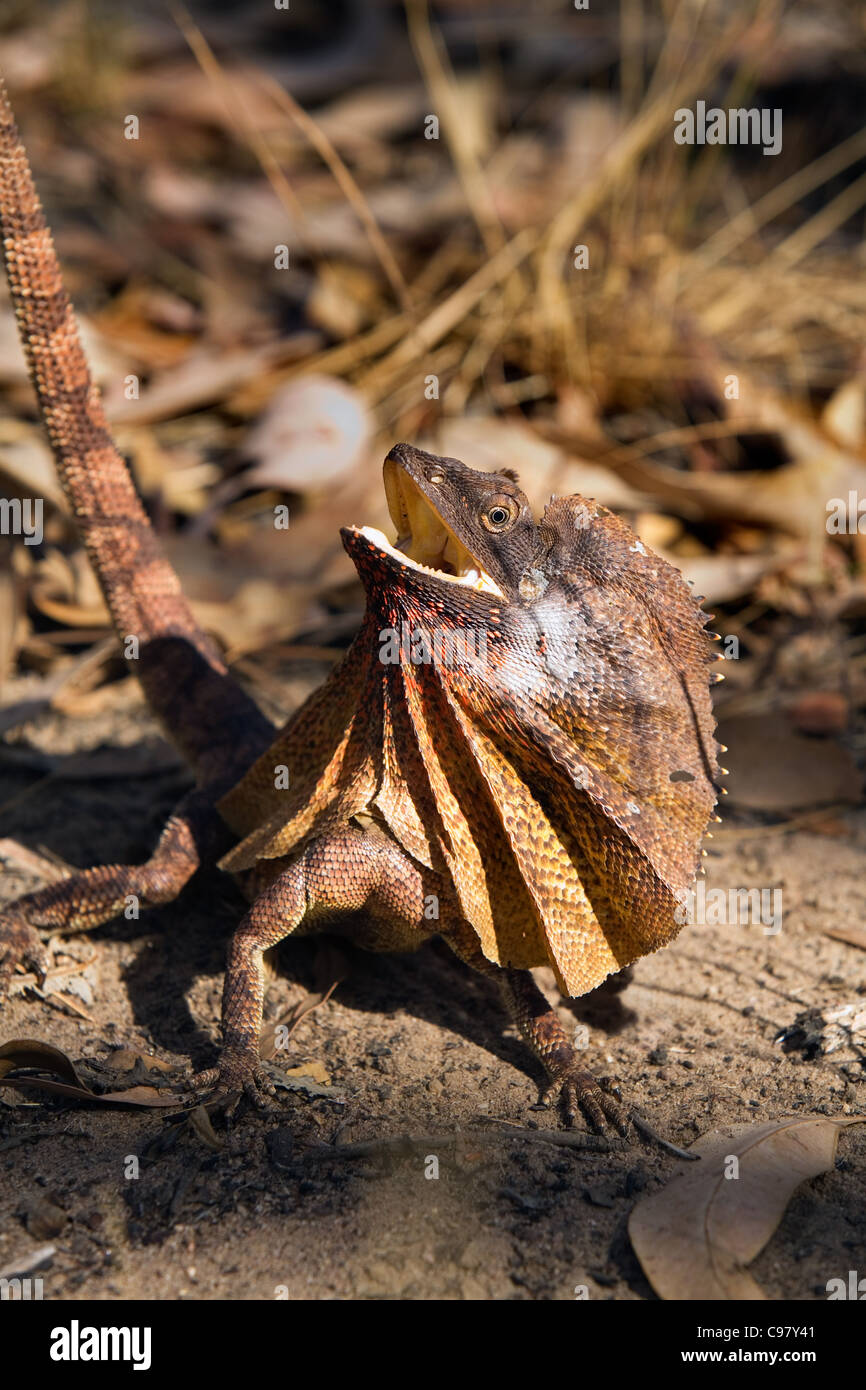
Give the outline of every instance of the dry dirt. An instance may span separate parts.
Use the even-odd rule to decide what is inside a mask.
[[[585,1152],[517,1139],[495,1121],[555,1129],[556,1113],[534,1109],[539,1075],[506,1018],[494,990],[435,943],[410,957],[349,956],[350,973],[330,1001],[300,1022],[284,1062],[323,1064],[329,1083],[325,1097],[286,1093],[274,1118],[241,1109],[215,1152],[191,1129],[155,1114],[0,1093],[0,1269],[48,1242],[56,1252],[42,1274],[46,1298],[273,1299],[281,1290],[293,1299],[572,1299],[582,1283],[593,1299],[642,1300],[655,1298],[631,1248],[625,1224],[636,1200],[673,1177],[680,1161],[640,1142],[623,1151]],[[759,925],[686,928],[673,946],[639,963],[625,989],[562,1005],[563,1017],[588,1024],[592,1069],[617,1077],[626,1096],[668,1137],[682,1146],[725,1123],[759,1122],[799,1113],[839,1115],[866,1111],[860,1063],[784,1052],[773,1039],[802,1009],[854,1000],[866,990],[866,953],[824,936],[825,926],[863,920],[866,809],[807,832],[726,821],[708,847],[709,886],[765,885],[783,890],[784,927],[771,937]],[[220,875],[196,881],[172,907],[60,943],[65,954],[90,963],[72,1015],[58,993],[42,1000],[20,985],[0,1015],[0,1039],[33,1036],[105,1065],[118,1047],[181,1066],[207,1067],[214,1060],[224,946],[243,905],[230,882]],[[78,864],[143,859],[186,780],[182,769],[153,772],[135,749],[153,730],[138,703],[127,699],[89,719],[42,715],[22,735],[55,759],[51,781],[3,763],[0,834]],[[824,1299],[828,1279],[866,1268],[866,1126],[850,1126],[840,1139],[836,1169],[801,1186],[752,1272],[771,1299]],[[309,939],[285,944],[268,994],[267,1017],[277,1020],[312,988],[325,958],[320,943]],[[116,775],[73,780],[67,758],[103,744],[121,746]],[[402,1154],[383,1146],[361,1156],[324,1156],[315,1146],[398,1136],[418,1137]],[[2,877],[4,900],[37,884],[19,870]],[[438,1180],[424,1175],[438,1156]]]

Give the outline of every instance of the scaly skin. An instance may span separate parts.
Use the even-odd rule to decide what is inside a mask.
[[[237,877],[252,903],[230,947],[223,999],[223,1048],[216,1067],[194,1079],[217,1101],[271,1089],[259,1059],[264,981],[261,954],[293,931],[341,930],[370,950],[406,950],[439,933],[471,967],[499,980],[512,1016],[550,1079],[545,1094],[560,1094],[567,1124],[581,1111],[593,1127],[629,1130],[629,1113],[596,1085],[528,971],[549,963],[564,994],[579,995],[676,935],[678,896],[694,878],[718,774],[709,689],[710,649],[702,615],[677,571],[645,549],[623,521],[580,497],[552,500],[538,524],[512,474],[488,475],[400,444],[385,461],[385,486],[401,550],[374,533],[348,528],[341,535],[367,592],[367,614],[354,644],[326,682],[277,733],[232,679],[212,642],[196,625],[107,429],[8,100],[0,88],[0,205],[4,258],[24,349],[57,465],[119,636],[140,639],[139,675],[150,703],[196,772],[197,788],[176,810],[147,864],[84,870],[16,901],[0,913],[0,978],[22,963],[44,972],[47,963],[38,928],[83,931],[117,914],[130,892],[146,907],[171,900],[201,864],[214,863],[230,830],[236,842],[218,863]],[[274,776],[282,764],[290,769],[288,790]]]

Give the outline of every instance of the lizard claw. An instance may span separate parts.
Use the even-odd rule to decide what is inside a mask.
[[[206,1089],[210,1092],[199,1101],[206,1106],[233,1112],[242,1096],[246,1096],[258,1110],[265,1111],[269,1109],[268,1100],[276,1095],[276,1089],[266,1072],[258,1055],[252,1052],[227,1049],[222,1050],[217,1067],[197,1072],[187,1084],[187,1089],[198,1091]]]
[[[18,965],[35,972],[40,986],[44,985],[46,977],[51,966],[51,957],[37,929],[33,927],[22,917],[8,913],[0,913],[0,1002],[6,996],[10,982]]]
[[[640,1115],[622,1102],[618,1086],[606,1079],[597,1080],[575,1061],[566,1065],[551,1082],[542,1095],[542,1100],[547,1103],[558,1093],[562,1112],[567,1128],[572,1128],[578,1111],[582,1111],[594,1131],[600,1134],[608,1133],[608,1124],[612,1125],[622,1138],[630,1140],[636,1131],[647,1141],[675,1157],[691,1161],[699,1158],[697,1154],[684,1150],[663,1137]]]
[[[558,1095],[561,1111],[567,1128],[572,1128],[579,1113],[583,1114],[595,1133],[606,1134],[610,1125],[625,1139],[631,1138],[633,1126],[632,1117],[617,1095],[611,1093],[577,1062],[571,1062],[556,1074],[542,1095],[542,1101],[548,1103]]]

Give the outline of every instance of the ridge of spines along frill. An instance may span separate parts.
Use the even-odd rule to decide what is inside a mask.
[[[715,620],[715,614],[706,613],[701,606],[705,600],[705,595],[692,595],[702,619],[702,624],[708,638],[714,642],[722,641],[722,635],[714,630],[708,628],[708,624]],[[716,684],[726,679],[722,672],[711,672],[709,676],[710,685]],[[714,812],[710,819],[709,824],[722,824],[723,818]],[[724,755],[728,750],[728,746],[716,741],[717,752]],[[725,661],[723,652],[714,652],[711,659],[716,662]],[[715,789],[721,797],[729,795],[727,788],[716,785]],[[729,769],[719,766],[719,778],[729,776]],[[703,839],[714,839],[713,832],[707,830],[704,835]],[[701,859],[707,858],[707,850],[701,848]],[[699,874],[705,875],[706,869],[701,865]],[[691,587],[695,581],[689,579],[687,582]]]
[[[714,642],[722,641],[721,634],[707,628],[706,624],[714,620],[715,615],[706,613],[704,624],[707,636]],[[724,674],[720,672],[711,672],[710,677],[711,683],[715,684],[725,679]],[[726,660],[723,652],[715,652],[713,658],[716,662]],[[717,742],[717,751],[723,754],[728,751],[727,746]],[[723,777],[729,775],[729,769],[719,766],[719,775]],[[721,795],[728,795],[727,788],[717,788]],[[713,816],[713,822],[721,823],[721,816]],[[701,596],[696,599],[699,604],[704,600]]]

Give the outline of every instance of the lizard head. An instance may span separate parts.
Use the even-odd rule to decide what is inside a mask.
[[[538,530],[526,497],[510,473],[490,474],[475,470],[456,459],[440,457],[400,443],[389,452],[384,465],[384,485],[391,518],[397,534],[393,544],[375,527],[344,528],[343,542],[365,579],[371,568],[386,568],[406,586],[439,587],[451,591],[456,585],[509,600],[516,595],[521,575],[538,547]]]

